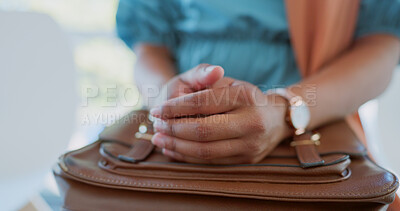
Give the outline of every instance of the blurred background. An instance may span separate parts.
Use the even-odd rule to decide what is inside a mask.
[[[133,85],[133,68],[135,61],[135,54],[116,36],[115,27],[115,16],[118,4],[118,0],[0,0],[0,41],[3,37],[16,39],[14,34],[5,34],[6,29],[24,37],[30,37],[35,36],[28,32],[18,31],[14,23],[19,21],[23,24],[34,24],[43,21],[44,29],[33,25],[29,29],[35,31],[39,30],[44,34],[55,33],[54,44],[45,39],[49,44],[49,48],[55,47],[47,53],[54,56],[53,62],[55,66],[49,66],[48,71],[57,73],[54,77],[60,86],[56,94],[63,97],[58,101],[65,106],[73,107],[72,111],[62,110],[66,116],[50,117],[46,119],[39,115],[31,125],[61,124],[58,120],[65,119],[65,130],[49,134],[48,142],[53,144],[53,153],[49,155],[41,154],[39,148],[31,157],[30,154],[37,145],[21,150],[21,154],[29,157],[31,167],[37,164],[39,170],[34,174],[28,167],[26,172],[17,171],[1,176],[0,199],[0,210],[36,210],[39,206],[41,210],[58,210],[61,202],[58,198],[58,192],[50,171],[50,166],[56,162],[57,156],[64,151],[78,148],[96,140],[98,134],[106,125],[111,124],[122,115],[133,109],[141,108],[141,104],[138,92]],[[395,112],[400,102],[400,71],[396,70],[391,85],[380,98],[369,102],[361,108],[361,115],[364,126],[368,129],[368,137],[373,144],[371,149],[376,154],[384,155],[378,162],[397,173],[400,173],[399,155],[398,150],[400,146],[400,112]],[[4,45],[10,45],[8,50],[0,46],[6,52],[0,55],[0,64],[5,61],[11,49],[21,61],[13,63],[16,69],[13,76],[6,67],[0,65],[1,74],[20,82],[30,77],[23,74],[18,74],[18,63],[26,63],[24,67],[34,68],[29,62],[29,57],[42,50],[40,42],[29,54],[18,54],[28,46],[13,47],[8,41]],[[39,76],[46,81],[49,73],[39,68],[37,75],[32,74],[31,78]],[[45,99],[32,98],[32,102],[41,101],[45,105],[49,103],[50,92]],[[27,133],[25,138],[21,136],[21,140],[32,137],[34,133],[40,134],[38,130]],[[130,90],[120,100],[119,90]],[[20,184],[14,194],[10,194],[9,190],[16,188],[11,184]],[[31,105],[24,103],[22,107],[16,110],[20,112]],[[114,96],[109,96],[110,89],[116,92]],[[27,186],[23,185],[22,180],[36,182],[29,182]],[[12,165],[13,159],[9,159],[4,162]],[[3,139],[0,143],[5,144],[12,144]],[[69,75],[63,75],[61,70],[69,72]],[[6,122],[1,122],[1,128],[5,128]],[[14,131],[9,133],[11,138],[15,136]],[[62,81],[69,83],[62,88]],[[20,102],[28,102],[23,96]],[[14,178],[13,183],[8,182],[10,178]],[[32,60],[32,64],[36,64],[38,60]],[[62,99],[71,99],[64,103]],[[58,61],[59,57],[67,59]],[[74,92],[68,94],[68,89]],[[74,84],[74,88],[67,85]],[[17,174],[25,177],[16,177]],[[11,115],[10,111],[3,109]],[[128,103],[120,103],[128,100]],[[26,38],[27,43],[31,42]]]
[[[118,0],[0,0],[0,10],[7,11],[32,12],[48,15],[60,26],[62,31],[67,35],[67,39],[72,54],[75,67],[76,75],[76,93],[79,97],[81,102],[76,115],[77,119],[77,130],[85,130],[84,135],[78,132],[73,135],[73,141],[69,147],[74,149],[83,145],[79,140],[87,139],[89,134],[89,139],[96,138],[97,132],[102,129],[102,126],[97,127],[87,123],[89,119],[90,123],[97,122],[101,123],[96,125],[106,125],[112,123],[114,119],[132,109],[132,108],[140,108],[140,102],[133,105],[139,98],[138,91],[132,87],[133,83],[133,68],[135,60],[135,54],[116,36],[115,29],[115,16],[118,4]],[[127,87],[132,88],[124,97],[131,102],[129,107],[121,104],[120,94],[115,98],[107,97],[106,93],[107,89],[117,89],[116,92]],[[96,96],[89,99],[89,102],[82,102],[89,95],[91,90]],[[114,103],[117,106],[106,106]],[[95,128],[87,128],[92,126]]]
[[[4,81],[19,81],[21,85],[20,93],[28,91],[21,87],[28,87],[41,95],[29,97],[8,103],[9,109],[2,107],[1,116],[8,115],[18,119],[22,110],[32,111],[35,106],[41,114],[35,120],[37,125],[43,125],[38,129],[31,121],[28,126],[32,129],[19,137],[19,143],[13,143],[3,139],[1,143],[7,146],[2,148],[19,147],[24,139],[31,144],[18,151],[26,156],[20,162],[8,160],[0,161],[12,168],[6,175],[1,169],[0,184],[0,210],[17,210],[21,208],[27,211],[39,206],[41,210],[60,210],[60,202],[57,198],[58,192],[50,170],[51,165],[55,163],[59,155],[64,151],[78,148],[96,140],[98,133],[107,125],[111,124],[122,115],[131,110],[140,107],[138,91],[133,86],[133,68],[135,60],[135,55],[122,41],[117,38],[115,31],[115,16],[118,0],[0,0],[0,41],[0,51],[4,51],[0,58],[0,68]],[[48,97],[54,95],[62,96],[57,101],[61,104],[54,107],[60,107],[59,116],[45,118],[46,107],[49,103]],[[31,143],[37,136],[41,136],[40,129],[51,124],[56,124],[57,128],[65,128],[64,131],[46,132],[54,139],[41,137],[41,142]],[[46,93],[37,87],[37,83],[44,83],[50,80],[56,83],[50,86],[57,85],[59,90],[52,93]],[[122,90],[129,90],[124,96],[124,100],[130,102],[122,104],[118,92]],[[41,61],[36,55],[48,56],[48,61]],[[1,122],[1,128],[9,128],[9,122]],[[19,130],[6,133],[13,138]],[[44,153],[39,144],[45,145],[48,153]],[[17,57],[19,61],[3,63]],[[10,154],[3,154],[1,158],[14,156]],[[43,40],[45,44],[31,43]],[[24,71],[32,73],[29,77]],[[88,95],[93,96],[87,101]],[[3,149],[4,153],[11,150]],[[11,166],[17,166],[24,171]],[[43,101],[28,105],[32,102]],[[5,86],[5,90],[12,89]],[[75,109],[70,111],[67,107]],[[15,95],[18,91],[14,88]],[[115,95],[109,96],[114,91]],[[58,73],[52,76],[54,72]]]

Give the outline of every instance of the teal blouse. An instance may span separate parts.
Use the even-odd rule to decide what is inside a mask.
[[[250,82],[265,90],[273,86],[287,86],[300,80],[300,75],[295,61],[294,54],[290,41],[284,1],[280,0],[120,0],[118,11],[116,16],[118,36],[130,47],[139,42],[148,43],[167,46],[174,55],[179,73],[186,71],[201,63],[208,63],[222,66],[225,70],[226,76]],[[379,33],[388,33],[400,38],[400,0],[362,0],[354,39],[370,34]]]

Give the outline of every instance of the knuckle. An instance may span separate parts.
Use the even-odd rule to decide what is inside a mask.
[[[244,84],[244,89],[246,93],[251,93],[252,92],[254,87],[251,85],[247,83]]]
[[[249,121],[247,125],[246,129],[252,132],[252,133],[259,134],[264,134],[266,133],[268,129],[264,120],[262,116],[263,115],[254,115]]]
[[[251,141],[247,141],[245,142],[247,147],[248,151],[253,154],[260,154],[258,153],[262,152],[262,143],[261,141],[253,140]]]
[[[261,160],[260,157],[249,155],[244,155],[246,156],[242,156],[241,163],[252,164],[258,163]]]
[[[253,105],[255,104],[257,100],[256,93],[257,87],[251,84],[246,83],[246,84],[242,85],[244,86],[244,101],[249,105]]]
[[[226,141],[224,145],[223,150],[226,152],[234,152],[236,148],[232,141]]]
[[[206,101],[205,102],[205,97],[202,95],[193,95],[191,96],[186,98],[186,101],[189,105],[190,106],[197,111],[199,111],[205,103]]]
[[[171,106],[166,104],[165,104],[160,107],[161,113],[160,111],[161,115],[161,118],[168,118],[171,113],[172,113]]]
[[[190,98],[190,102],[193,107],[197,108],[197,109],[201,107],[201,104],[200,97],[196,95],[194,95]]]
[[[176,147],[176,139],[174,138],[170,138],[166,140],[165,144],[165,148],[166,148],[172,151],[175,151]]]
[[[250,88],[248,85],[244,84],[241,84],[234,88],[234,93],[235,98],[238,102],[239,103],[243,105],[248,105],[252,104],[252,98]]]
[[[201,159],[208,160],[206,159],[211,159],[211,151],[210,147],[206,146],[201,146],[197,148],[197,157]]]
[[[177,128],[176,129],[177,125],[175,124],[169,124],[169,131],[174,138],[176,136],[176,132]]]
[[[249,157],[246,159],[246,163],[254,164],[259,162],[259,160],[257,158],[253,157]]]
[[[195,127],[195,135],[198,141],[201,141],[206,140],[210,137],[211,133],[211,128],[208,126],[201,124],[197,124]]]

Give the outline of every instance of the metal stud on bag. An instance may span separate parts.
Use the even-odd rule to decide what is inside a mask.
[[[140,139],[144,140],[151,141],[151,140],[153,136],[152,134],[146,133],[148,132],[148,128],[146,124],[144,123],[142,123],[139,125],[138,132],[135,133],[135,137],[138,139]],[[154,117],[149,114],[148,117],[148,119],[152,122],[154,121]]]

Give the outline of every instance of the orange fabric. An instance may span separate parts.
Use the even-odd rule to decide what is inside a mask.
[[[292,44],[295,52],[296,61],[303,77],[309,76],[317,72],[326,64],[350,47],[353,41],[353,35],[357,21],[359,5],[359,0],[286,0],[286,8]],[[356,113],[347,117],[347,121],[361,141],[367,146],[365,135],[358,114]],[[400,210],[400,200],[396,194],[396,201],[390,205],[389,210]]]
[[[391,204],[389,206],[387,210],[390,211],[399,211],[400,209],[400,197],[399,199],[398,194],[396,194],[396,196],[395,201]]]
[[[350,126],[356,135],[364,145],[365,146],[367,146],[367,142],[366,138],[362,125],[360,118],[358,113],[353,113],[355,114],[348,115],[346,119],[347,122]]]
[[[308,76],[318,71],[323,65],[331,60],[351,45],[357,19],[359,4],[359,0],[286,0],[286,4],[292,44],[295,50],[296,60],[300,70],[303,76]]]
[[[292,44],[294,48],[297,63],[303,77],[309,76],[319,71],[321,67],[339,55],[351,45],[358,15],[359,1],[355,0],[286,0],[286,7]],[[347,118],[348,122],[362,141],[366,144],[366,140],[357,114],[351,115]]]

